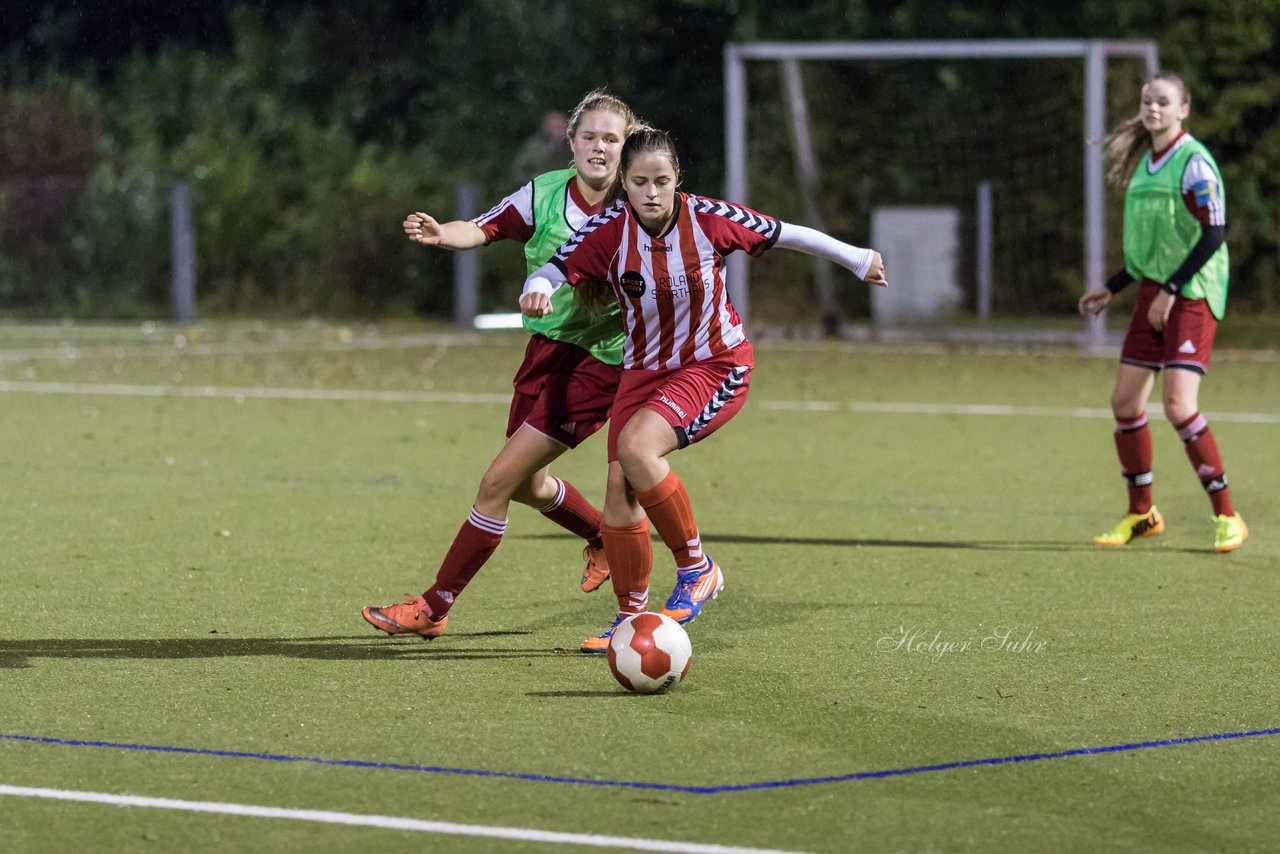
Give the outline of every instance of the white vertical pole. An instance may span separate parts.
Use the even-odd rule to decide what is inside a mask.
[[[473,249],[457,252],[454,256],[454,278],[453,282],[454,324],[460,327],[469,328],[473,326],[479,307],[479,252]],[[473,183],[462,183],[456,190],[455,219],[468,220],[478,215],[479,193],[477,185]]]
[[[744,61],[739,57],[737,45],[726,43],[724,51],[724,70],[726,83],[725,122],[726,145],[725,152],[725,200],[748,205],[747,160],[746,136],[747,132],[747,84]],[[747,321],[750,316],[748,272],[745,253],[735,252],[727,257],[728,286],[731,300],[741,317]]]
[[[794,58],[781,61],[788,103],[789,123],[800,193],[807,225],[821,231],[827,230],[819,205],[819,182],[818,167],[811,140],[805,92],[798,62]],[[823,332],[827,337],[839,337],[840,319],[836,304],[831,262],[813,257],[812,266],[817,292]]]
[[[992,181],[984,180],[977,185],[976,202],[976,312],[979,323],[985,325],[991,320],[993,291],[993,200]]]
[[[171,208],[171,296],[173,321],[180,324],[190,324],[196,320],[196,308],[195,291],[196,287],[195,268],[196,254],[191,189],[187,183],[174,183],[171,188],[170,196]]]
[[[1152,77],[1159,72],[1159,50],[1158,45],[1154,42],[1149,42],[1144,45],[1143,54],[1146,66],[1147,78]]]
[[[1084,259],[1085,289],[1103,288],[1105,280],[1105,195],[1102,138],[1105,133],[1106,75],[1106,51],[1102,42],[1091,41],[1087,43],[1085,62],[1084,147],[1084,230],[1085,234]],[[1098,347],[1105,341],[1105,316],[1097,315],[1086,320],[1088,346]]]

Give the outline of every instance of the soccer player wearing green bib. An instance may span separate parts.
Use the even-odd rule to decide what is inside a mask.
[[[584,540],[586,565],[580,585],[585,592],[595,590],[610,576],[601,538],[602,514],[569,483],[549,474],[550,463],[600,429],[607,421],[621,374],[623,331],[620,309],[615,303],[602,310],[591,307],[567,284],[553,295],[551,312],[543,318],[524,318],[524,328],[532,335],[515,378],[505,443],[482,478],[475,502],[443,559],[434,582],[420,597],[405,596],[405,603],[362,609],[363,619],[387,634],[416,634],[430,639],[443,634],[452,604],[501,543],[511,500],[526,504]],[[586,95],[569,117],[567,135],[574,167],[540,174],[476,220],[439,223],[427,213],[412,213],[402,225],[412,242],[449,249],[468,249],[503,239],[524,241],[528,272],[541,267],[572,234],[598,212],[616,174],[622,143],[640,123],[627,104],[599,89]]]
[[[1111,404],[1116,421],[1115,442],[1129,494],[1128,514],[1111,530],[1093,539],[1100,546],[1121,546],[1137,538],[1161,534],[1165,522],[1152,501],[1152,445],[1145,408],[1157,374],[1165,368],[1162,386],[1164,413],[1184,443],[1186,453],[1212,503],[1216,552],[1236,550],[1248,535],[1247,525],[1233,508],[1226,475],[1212,431],[1198,407],[1198,390],[1209,363],[1216,326],[1226,311],[1229,260],[1225,237],[1224,189],[1218,166],[1206,147],[1183,129],[1192,101],[1186,84],[1178,75],[1168,72],[1155,75],[1142,87],[1140,113],[1111,132],[1104,141],[1110,161],[1108,180],[1125,189],[1123,239],[1125,266],[1101,288],[1088,290],[1078,301],[1081,314],[1098,314],[1109,305],[1114,294],[1136,279],[1141,288],[1124,341]]]

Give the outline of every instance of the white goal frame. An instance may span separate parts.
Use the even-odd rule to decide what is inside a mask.
[[[1095,143],[1105,135],[1107,60],[1117,56],[1145,58],[1147,77],[1158,72],[1158,47],[1153,40],[1066,40],[1016,39],[1012,40],[948,40],[857,42],[774,42],[728,43],[724,46],[725,102],[725,199],[749,205],[747,170],[747,61],[773,61],[787,63],[810,60],[830,61],[1081,58],[1085,67],[1084,126],[1081,143],[1084,166],[1084,253],[1085,289],[1104,286],[1106,253],[1104,166],[1102,146]],[[728,256],[731,298],[743,318],[750,316],[750,308],[746,258],[739,252]],[[1101,346],[1105,337],[1105,319],[1101,315],[1086,320],[1088,345]]]

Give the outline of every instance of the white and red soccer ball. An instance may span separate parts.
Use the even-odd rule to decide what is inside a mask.
[[[610,641],[607,657],[612,674],[624,688],[637,693],[652,693],[675,687],[687,674],[691,658],[691,645],[687,633],[678,622],[660,613],[645,612],[626,619],[616,627]]]

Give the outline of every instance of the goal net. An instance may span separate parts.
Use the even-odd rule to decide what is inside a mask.
[[[772,43],[729,45],[726,49],[726,196],[791,221],[814,225],[861,246],[881,240],[891,285],[896,270],[940,296],[926,322],[957,323],[1072,317],[1079,293],[1120,261],[1118,197],[1109,197],[1102,186],[1101,147],[1085,143],[1136,109],[1136,87],[1155,66],[1154,46],[1148,43],[1018,41],[1014,42]],[[795,253],[771,253],[750,262],[749,314],[757,325],[816,327],[878,319],[872,295],[867,288],[823,287],[821,267]],[[743,284],[734,302],[749,299]]]

